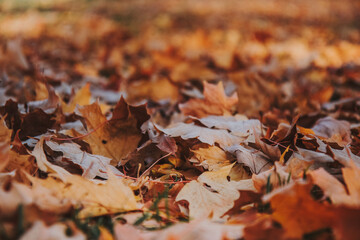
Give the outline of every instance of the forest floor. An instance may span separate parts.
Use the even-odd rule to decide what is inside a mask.
[[[251,1],[239,0],[155,1],[133,0],[114,1],[24,0],[0,1],[0,239],[118,239],[360,239],[360,60],[360,1],[262,0]]]

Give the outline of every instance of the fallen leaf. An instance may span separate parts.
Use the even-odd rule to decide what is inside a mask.
[[[89,105],[90,103],[91,97],[90,86],[89,82],[82,87],[82,88],[78,90],[74,96],[72,98],[69,103],[61,102],[62,108],[64,113],[70,113],[74,112],[75,108],[77,105],[82,106]]]
[[[192,181],[184,186],[177,196],[175,201],[185,200],[189,202],[189,215],[191,219],[209,218],[215,219],[219,219],[230,209],[234,206],[234,201],[241,197],[239,190],[255,190],[251,179],[247,180],[236,181],[228,180],[227,178],[233,165],[229,165],[224,167],[217,171],[205,172],[199,176],[196,181]]]
[[[338,205],[343,205],[353,207],[360,207],[360,168],[350,161],[350,166],[342,169],[344,180],[347,188],[334,177],[328,173],[323,169],[319,169],[308,173],[313,180],[314,184],[318,185],[324,192],[324,194],[330,198],[333,204]]]
[[[338,120],[335,119],[331,117],[324,117],[326,118],[319,119],[312,128],[316,135],[327,139],[327,141],[331,141],[336,142],[342,146],[344,146],[350,143],[351,143],[350,123],[346,121]]]
[[[31,111],[32,110],[38,108],[42,109],[43,110],[48,113],[54,112],[54,111],[59,104],[60,100],[58,96],[56,94],[54,89],[48,84],[45,85],[45,89],[47,92],[47,96],[46,98],[42,100],[32,101],[28,102],[28,105]]]
[[[209,116],[204,118],[198,119],[199,121],[207,127],[210,128],[222,129],[227,130],[232,134],[236,136],[243,137],[245,138],[252,134],[253,131],[257,131],[259,134],[261,131],[261,124],[259,120],[255,119],[247,119],[245,116],[241,115],[237,115],[233,116]]]
[[[271,194],[263,196],[264,201],[266,202],[270,201],[273,219],[280,223],[285,230],[284,238],[294,238],[298,239],[303,237],[303,235],[320,229],[331,227],[333,218],[336,218],[334,211],[330,211],[330,207],[325,204],[316,201],[311,197],[310,193],[312,185],[307,183],[302,183],[297,182],[286,185],[288,186],[274,190]]]
[[[35,157],[38,168],[44,172],[55,173],[57,173],[60,178],[64,181],[65,181],[66,177],[70,175],[70,173],[61,167],[51,163],[48,161],[44,151],[44,146],[45,136],[42,136],[35,146],[34,150],[30,154]]]
[[[70,161],[80,166],[83,170],[83,174],[82,176],[89,179],[93,179],[97,176],[107,179],[108,178],[107,173],[108,169],[112,171],[113,173],[118,175],[122,175],[122,173],[110,164],[111,159],[104,157],[100,155],[96,155],[90,154],[81,150],[79,145],[75,143],[65,143],[59,144],[55,142],[51,141],[47,141],[44,143],[54,151],[62,152],[64,157]]]
[[[83,206],[79,214],[80,218],[103,215],[104,214],[136,210],[138,206],[136,202],[135,197],[130,187],[126,185],[123,179],[117,177],[108,171],[108,180],[96,183],[86,179],[80,176],[74,175],[67,176],[65,182],[59,181],[53,178],[43,179],[34,178],[29,176],[29,178],[33,185],[32,187],[32,191],[36,191],[40,189],[46,189],[49,191],[60,200],[71,202],[73,206],[77,206],[79,204]]]
[[[114,110],[113,116],[108,122],[105,116],[101,113],[101,109],[97,103],[85,106],[79,109],[80,112],[85,119],[88,131],[95,131],[85,137],[84,140],[90,144],[93,153],[97,155],[101,155],[112,159],[111,164],[115,166],[130,153],[136,149],[142,137],[140,129],[141,124],[146,121],[149,117],[144,106],[132,107],[127,104],[123,98],[121,98]]]
[[[230,115],[230,114],[238,101],[238,97],[236,93],[232,94],[229,98],[224,92],[223,82],[222,84],[221,80],[217,85],[210,84],[206,82],[203,82],[204,86],[204,99],[191,99],[185,103],[178,106],[185,115],[189,115],[200,118],[205,117],[209,115]]]
[[[192,150],[193,154],[194,152],[194,157],[189,161],[195,162],[195,161],[201,166],[210,171],[215,171],[219,170],[223,167],[231,164],[231,163],[227,157],[225,152],[220,148],[216,146],[211,146],[207,148],[200,148],[196,150]]]
[[[353,163],[359,167],[360,167],[360,157],[352,153],[352,152],[346,145],[342,150],[336,149],[329,147],[327,149],[333,157],[333,159],[339,162],[346,167],[350,167],[351,165],[351,161],[353,161]]]
[[[156,127],[166,134],[172,137],[180,137],[185,140],[195,138],[199,140],[204,143],[206,143],[213,146],[216,142],[223,148],[237,144],[241,143],[244,139],[241,137],[235,136],[229,133],[225,130],[217,129],[211,129],[204,127],[198,126],[193,123],[187,124],[181,122],[170,126],[166,128],[163,128],[157,125]]]
[[[252,173],[258,174],[262,172],[270,169],[272,165],[273,165],[271,160],[264,154],[258,150],[246,146],[238,145],[234,145],[226,150],[232,153],[235,153],[237,160],[239,163],[243,163],[245,166],[249,167]]]

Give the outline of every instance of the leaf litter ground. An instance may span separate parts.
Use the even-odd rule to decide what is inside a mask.
[[[359,3],[355,1],[233,1],[81,1],[0,1],[0,116],[0,239],[360,239],[360,143],[359,106],[360,60]]]

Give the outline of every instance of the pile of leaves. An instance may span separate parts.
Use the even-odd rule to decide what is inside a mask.
[[[0,2],[0,96],[0,239],[302,239],[359,239],[360,205],[360,60],[359,3],[351,1],[303,1],[294,3],[290,1],[200,1],[166,1],[101,1],[72,3],[68,1],[34,1],[29,6],[17,1]]]

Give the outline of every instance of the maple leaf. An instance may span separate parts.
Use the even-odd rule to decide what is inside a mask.
[[[301,238],[305,233],[309,233],[316,230],[331,227],[332,223],[332,219],[336,217],[334,211],[330,211],[328,206],[314,200],[310,194],[312,185],[308,183],[302,183],[296,182],[275,190],[270,194],[263,196],[264,201],[270,201],[273,213],[272,214],[273,219],[279,222],[285,230],[285,238]]]
[[[83,205],[83,209],[79,212],[79,217],[97,216],[110,213],[135,210],[138,206],[134,195],[130,187],[125,184],[124,180],[113,175],[112,173],[108,172],[108,180],[96,183],[76,175],[71,175],[67,176],[65,182],[56,180],[55,178],[40,179],[28,176],[33,185],[31,190],[34,192],[38,191],[39,193],[43,189],[49,192],[59,200],[66,202],[70,202],[74,207],[78,204]]]
[[[344,180],[347,188],[334,177],[328,173],[322,168],[314,171],[309,172],[309,174],[313,180],[315,184],[319,186],[323,190],[325,195],[330,197],[333,204],[338,205],[343,205],[355,207],[360,207],[360,167],[356,166],[354,162],[350,162],[350,166],[342,169]]]
[[[46,99],[34,101],[31,101],[27,103],[30,109],[31,110],[35,110],[33,109],[39,108],[43,110],[48,113],[51,112],[53,112],[58,105],[59,105],[60,99],[56,94],[54,89],[48,84],[46,84],[45,87],[47,94],[47,95]]]
[[[331,117],[324,117],[326,118],[319,119],[312,128],[312,129],[317,136],[327,139],[327,141],[331,141],[336,142],[342,146],[344,146],[350,143],[351,142],[350,123],[346,121],[341,120],[337,120]]]
[[[210,84],[206,82],[203,82],[204,86],[204,99],[191,99],[187,102],[178,106],[184,114],[193,116],[201,118],[210,115],[230,115],[232,109],[236,104],[238,102],[238,98],[236,93],[229,97],[228,98],[224,92],[223,82],[222,84],[221,80],[217,85]]]
[[[237,144],[243,141],[242,137],[235,136],[229,133],[228,131],[219,129],[211,129],[204,127],[198,126],[193,123],[187,124],[181,122],[170,126],[166,128],[163,128],[157,125],[156,124],[156,128],[157,128],[166,134],[173,137],[180,137],[185,140],[195,138],[199,139],[201,142],[206,143],[210,145],[217,143],[223,148]]]
[[[232,134],[236,136],[243,137],[245,138],[252,134],[254,130],[255,131],[259,133],[261,132],[261,124],[259,120],[255,119],[251,119],[249,120],[246,116],[237,114],[238,115],[230,116],[210,116],[199,119],[197,120],[199,121],[207,127],[210,128],[222,129],[227,130]]]
[[[227,151],[231,152],[236,154],[237,161],[244,164],[245,166],[249,167],[252,173],[258,174],[269,169],[272,165],[271,161],[266,155],[259,151],[246,146],[239,145],[235,145],[228,148],[227,147]]]
[[[65,181],[66,177],[70,175],[70,173],[61,167],[57,165],[53,164],[48,161],[44,151],[44,146],[45,136],[42,136],[38,142],[36,144],[34,149],[31,153],[31,155],[35,157],[38,168],[44,172],[57,173],[60,178],[64,181]]]
[[[113,116],[108,122],[106,118],[102,113],[98,104],[96,103],[79,108],[79,111],[85,119],[85,121],[88,131],[97,130],[83,138],[84,140],[90,144],[93,153],[97,155],[101,155],[112,159],[111,164],[114,165],[121,164],[121,160],[126,158],[127,155],[136,149],[142,137],[142,134],[140,130],[141,125],[150,117],[147,115],[145,106],[132,107],[127,104],[123,98],[121,98],[114,109]]]
[[[90,104],[91,96],[90,88],[90,84],[88,82],[87,84],[77,91],[68,104],[62,101],[61,103],[62,107],[64,113],[72,113],[75,109],[76,105],[83,106]]]
[[[255,190],[251,179],[236,181],[228,180],[227,178],[233,165],[226,166],[217,171],[205,172],[200,175],[197,180],[192,181],[184,186],[177,196],[175,201],[185,200],[189,202],[189,214],[190,218],[194,219],[211,217],[213,219],[221,218],[224,214],[234,206],[234,201],[241,197],[239,190]]]
[[[122,175],[122,173],[110,164],[111,159],[103,156],[90,154],[81,150],[79,145],[75,143],[65,143],[59,144],[55,142],[51,141],[46,141],[45,144],[55,151],[62,152],[64,157],[70,161],[80,166],[83,170],[83,177],[91,179],[95,178],[97,176],[107,179],[107,170],[109,169],[115,174]]]

